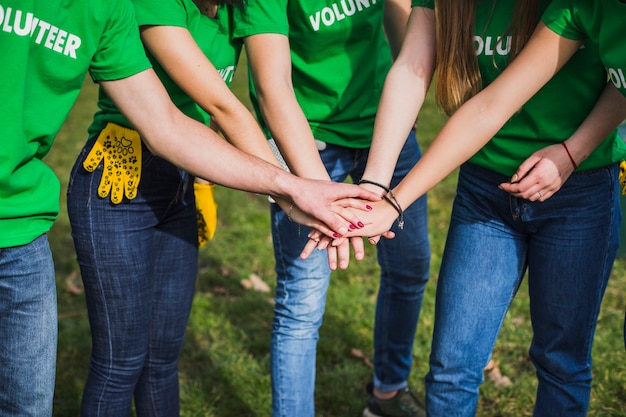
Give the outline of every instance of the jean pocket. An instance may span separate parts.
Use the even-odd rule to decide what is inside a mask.
[[[150,151],[142,140],[142,165],[144,169],[149,165],[157,158],[160,158],[156,156]]]
[[[85,171],[83,167],[83,162],[90,150],[93,145],[95,138],[93,138],[88,140],[78,155],[70,172],[69,181],[66,194],[69,195],[71,194],[75,181],[76,177],[81,171]]]

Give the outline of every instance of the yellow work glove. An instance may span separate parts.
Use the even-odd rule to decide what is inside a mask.
[[[137,131],[114,124],[109,122],[98,137],[93,147],[83,162],[84,168],[90,172],[94,172],[102,160],[104,160],[102,177],[98,189],[98,195],[103,198],[111,194],[111,201],[115,204],[121,203],[125,195],[129,200],[136,197],[141,174],[142,162],[142,153],[141,140]]]
[[[214,191],[215,185],[211,184],[194,182],[194,191],[197,211],[198,239],[199,247],[203,246],[212,239],[215,233],[217,225],[217,204],[214,198]]]
[[[622,195],[626,195],[626,161],[622,161],[620,162],[619,171],[619,182],[622,189]]]

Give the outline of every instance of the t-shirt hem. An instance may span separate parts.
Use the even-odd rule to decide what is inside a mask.
[[[147,26],[165,26],[180,27],[187,28],[187,24],[185,21],[181,21],[181,19],[162,18],[154,18],[142,20],[137,19],[138,27]]]
[[[266,25],[260,25],[252,27],[244,28],[237,28],[234,32],[233,36],[235,39],[240,38],[261,34],[278,34],[288,36],[289,34],[289,27],[281,27]]]
[[[8,248],[22,246],[31,243],[39,237],[49,232],[54,222],[50,222],[48,226],[35,229],[32,230],[27,233],[18,234],[14,233],[7,233],[10,237],[7,239],[0,238],[0,248]]]
[[[111,71],[99,71],[90,71],[90,75],[93,81],[97,82],[100,81],[112,81],[126,78],[135,75],[148,69],[152,68],[152,67],[146,56],[144,63],[143,61],[140,65],[134,65],[126,67],[122,67],[118,66]]]

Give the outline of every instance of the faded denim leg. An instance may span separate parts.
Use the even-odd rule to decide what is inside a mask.
[[[54,266],[46,234],[42,235],[31,243],[21,246],[0,249],[0,415],[8,417],[29,416],[46,417],[52,415],[52,410],[55,380],[58,329],[57,324],[57,304]]]

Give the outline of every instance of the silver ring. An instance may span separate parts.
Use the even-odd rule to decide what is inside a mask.
[[[538,193],[540,197],[540,198],[544,196],[543,195],[541,191],[538,191]]]

